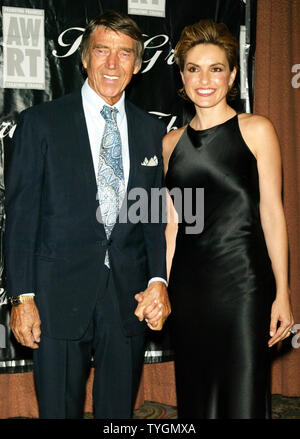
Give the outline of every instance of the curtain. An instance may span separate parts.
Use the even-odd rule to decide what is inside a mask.
[[[259,114],[265,115],[273,122],[280,140],[283,164],[283,198],[288,230],[290,253],[290,283],[295,324],[300,324],[300,235],[299,231],[300,215],[300,74],[300,0],[259,0],[257,6],[257,27],[254,84],[254,111]],[[272,371],[272,392],[288,396],[300,396],[300,337],[295,336],[293,340],[294,348],[290,340],[283,344],[274,356]]]

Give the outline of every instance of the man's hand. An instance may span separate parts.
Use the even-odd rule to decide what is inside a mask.
[[[10,326],[18,342],[25,346],[29,347],[33,349],[37,349],[40,338],[41,333],[40,326],[41,323],[38,310],[35,304],[34,299],[25,302],[17,306],[13,306],[10,319]]]
[[[153,330],[161,330],[165,321],[171,312],[171,308],[168,296],[166,285],[162,282],[158,281],[155,281],[150,284],[146,290],[142,292],[135,295],[135,298],[139,303],[135,311],[135,314],[141,322],[145,319],[149,328]]]

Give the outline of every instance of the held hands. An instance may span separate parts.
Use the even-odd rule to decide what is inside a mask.
[[[139,303],[135,311],[135,314],[141,322],[145,319],[149,328],[153,330],[161,330],[165,321],[171,312],[171,308],[168,296],[167,289],[164,283],[159,281],[155,281],[150,284],[146,290],[142,292],[135,295],[135,298]]]
[[[290,336],[292,328],[294,324],[294,318],[293,318],[291,306],[289,294],[285,294],[283,295],[278,295],[273,303],[271,311],[270,335],[271,337],[268,342],[268,346],[270,347],[282,340]],[[280,323],[278,329],[277,326],[278,322]]]
[[[38,310],[33,299],[25,302],[17,306],[13,306],[12,308],[10,320],[10,326],[18,342],[25,346],[29,347],[33,349],[37,349],[40,341],[40,337],[41,333],[40,326],[41,323]]]

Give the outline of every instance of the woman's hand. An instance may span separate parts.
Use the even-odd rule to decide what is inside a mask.
[[[271,338],[268,342],[268,346],[270,347],[282,340],[290,336],[290,331],[294,324],[294,320],[291,307],[290,297],[289,293],[280,295],[278,294],[272,306],[271,313],[270,334]],[[277,327],[278,322],[279,322],[279,326]]]
[[[153,330],[161,330],[165,321],[169,315],[171,311],[171,307],[166,286],[163,282],[159,281],[152,281],[146,290],[142,292],[135,295],[135,298],[139,303],[135,311],[135,314],[139,319],[141,321],[145,319],[149,328]]]

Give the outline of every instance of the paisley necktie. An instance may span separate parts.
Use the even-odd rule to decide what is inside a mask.
[[[101,215],[107,238],[109,238],[118,216],[125,193],[125,187],[123,167],[121,138],[116,119],[118,110],[114,108],[104,105],[101,111],[101,115],[105,120],[105,126],[103,136],[101,143],[97,179],[98,195]],[[108,251],[106,252],[104,264],[109,268],[110,267],[109,260]]]

